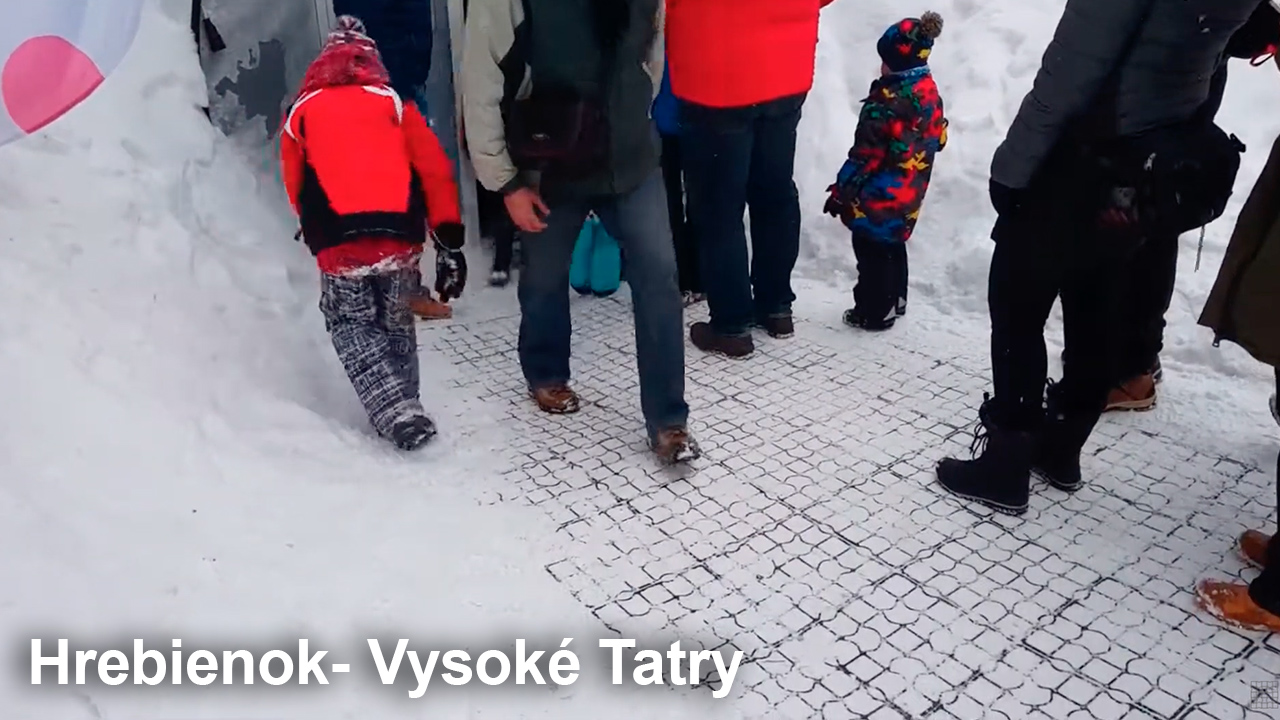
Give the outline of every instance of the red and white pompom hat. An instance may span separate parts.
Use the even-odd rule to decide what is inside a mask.
[[[5,144],[39,130],[60,117],[94,91],[124,58],[137,33],[143,0],[6,0],[5,24],[0,25],[0,94],[4,112],[0,114],[0,144]]]

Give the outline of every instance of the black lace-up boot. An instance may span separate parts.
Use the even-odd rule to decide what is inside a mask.
[[[1046,417],[1035,450],[1033,461],[1033,471],[1052,486],[1066,492],[1074,492],[1082,486],[1080,462],[1081,451],[1097,422],[1098,414],[1068,411],[1061,385],[1049,381],[1046,394]]]
[[[970,460],[944,459],[937,466],[938,481],[946,490],[959,497],[980,503],[1000,512],[1012,515],[1022,515],[1028,508],[1031,464],[1035,446],[1035,431],[1028,423],[1017,424],[1009,421],[1007,413],[1002,413],[989,396],[984,394],[984,401],[979,410],[979,423],[975,429]]]

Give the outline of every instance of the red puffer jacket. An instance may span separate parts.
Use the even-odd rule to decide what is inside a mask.
[[[833,0],[667,0],[666,42],[673,94],[684,100],[709,107],[741,107],[808,92],[812,87],[820,10]]]

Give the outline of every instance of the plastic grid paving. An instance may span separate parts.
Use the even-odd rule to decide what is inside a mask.
[[[458,366],[456,386],[496,411],[511,434],[511,470],[491,495],[494,502],[521,502],[537,507],[559,524],[563,556],[546,569],[611,629],[632,637],[676,637],[746,651],[731,702],[751,718],[1114,719],[1221,720],[1280,716],[1280,640],[1223,629],[1196,612],[1190,591],[1198,578],[1242,566],[1229,546],[1241,526],[1270,520],[1275,487],[1270,473],[1128,424],[1102,421],[1085,453],[1086,488],[1070,496],[1039,484],[1027,515],[1013,519],[962,504],[935,487],[932,465],[945,454],[966,452],[986,376],[985,337],[932,358],[905,345],[893,332],[874,336],[826,329],[800,320],[796,337],[775,341],[758,332],[756,356],[737,362],[687,349],[688,396],[705,457],[689,469],[661,468],[643,447],[629,300],[619,298],[574,300],[574,373],[585,407],[576,416],[543,415],[527,400],[516,357],[517,315],[423,327],[422,342]]]

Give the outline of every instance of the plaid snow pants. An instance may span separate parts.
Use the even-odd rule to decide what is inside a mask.
[[[415,321],[406,300],[417,285],[416,268],[407,268],[388,273],[363,276],[339,276],[322,274],[320,308],[335,349],[375,430],[385,438],[397,422],[425,414],[419,398],[419,370]]]

